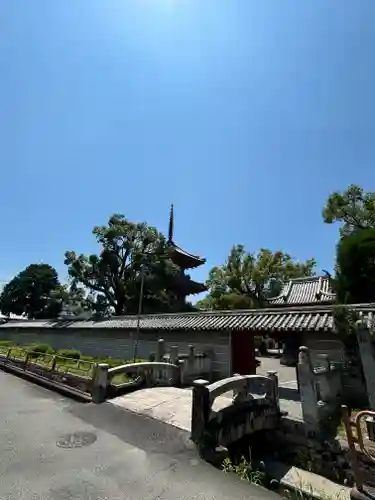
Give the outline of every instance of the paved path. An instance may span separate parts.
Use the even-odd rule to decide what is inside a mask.
[[[297,419],[302,419],[302,409],[299,395],[297,391],[296,368],[284,366],[280,364],[280,360],[278,358],[268,357],[257,357],[261,360],[261,365],[257,370],[257,374],[266,375],[268,371],[272,370],[278,373],[279,384],[280,404],[281,409],[287,412],[290,417]]]
[[[190,432],[191,426],[192,390],[172,387],[159,387],[157,388],[143,389],[111,400],[110,404],[120,407],[141,415],[145,415],[187,431]],[[257,372],[262,375],[266,375],[269,370],[277,371],[279,376],[280,404],[281,410],[286,411],[291,418],[298,419],[302,419],[302,410],[298,392],[297,391],[296,373],[295,368],[287,367],[280,365],[279,359],[273,358],[259,358],[261,361],[261,365]],[[213,409],[217,410],[231,404],[233,394],[232,390],[216,399],[214,403]]]
[[[0,372],[1,421],[0,442],[0,499],[5,500],[223,500],[276,500],[280,497],[273,493],[230,477],[201,461],[187,433],[158,421],[123,410],[110,403],[99,405],[77,403],[6,373]],[[90,444],[77,448],[66,448],[57,446],[57,441],[61,445],[85,444],[84,438],[95,440]],[[82,433],[75,438],[59,440],[68,434]]]

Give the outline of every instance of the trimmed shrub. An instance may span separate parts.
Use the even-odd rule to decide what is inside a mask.
[[[98,359],[92,356],[85,355],[81,355],[80,358],[81,361],[84,361],[94,363],[98,362]]]
[[[36,344],[28,346],[26,348],[29,353],[43,354],[52,354],[54,353],[54,349],[50,346],[47,344]]]
[[[57,352],[57,355],[66,358],[75,359],[77,360],[81,358],[81,353],[79,350],[71,349],[62,349]]]
[[[9,340],[0,340],[0,347],[11,347],[15,344],[11,341]]]

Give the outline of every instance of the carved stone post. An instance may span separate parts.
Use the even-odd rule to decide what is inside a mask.
[[[99,363],[97,366],[94,374],[92,390],[92,398],[93,402],[98,404],[103,402],[106,400],[108,381],[108,373],[109,365],[104,363]]]
[[[375,361],[373,344],[371,335],[372,319],[372,315],[370,312],[367,319],[362,318],[356,322],[356,331],[358,342],[360,355],[364,374],[366,382],[366,387],[369,401],[370,409],[375,411]],[[375,441],[375,421],[373,417],[367,417],[366,421],[369,438]]]
[[[200,379],[193,382],[192,405],[191,430],[191,438],[193,442],[198,443],[200,440],[203,434],[208,421],[210,408],[209,391],[208,387],[209,383],[207,380]]]
[[[275,371],[268,371],[267,374],[268,377],[272,383],[271,386],[271,390],[269,394],[270,400],[271,398],[274,402],[278,410],[280,411],[279,398],[278,379],[277,372]]]
[[[23,369],[26,370],[27,368],[27,367],[29,360],[30,354],[28,353],[27,352],[25,357]]]
[[[158,362],[163,361],[163,359],[165,352],[165,343],[164,339],[160,338],[158,341],[157,345],[156,360]]]
[[[179,368],[179,372],[180,382],[181,386],[184,386],[186,383],[187,382],[186,377],[186,369],[185,371],[186,364],[184,359],[180,359],[178,362]]]
[[[309,349],[305,346],[301,346],[299,350],[299,361],[297,366],[299,377],[300,394],[303,418],[307,428],[316,429],[319,427],[319,414],[318,399],[316,387],[316,382],[312,364],[311,362]]]
[[[375,362],[371,334],[369,327],[370,326],[364,319],[357,321],[356,330],[359,348],[363,370],[366,382],[367,391],[371,410],[375,410]]]
[[[51,369],[52,372],[56,370],[57,358],[57,357],[55,354],[52,358]]]
[[[318,367],[317,368],[318,372],[319,388],[320,394],[318,394],[318,398],[328,403],[330,399],[334,399],[336,395],[335,393],[335,389],[332,383],[332,379],[330,375],[331,367],[330,360],[327,354],[319,354],[317,357],[319,361]],[[331,397],[334,393],[333,398]]]
[[[195,350],[194,345],[189,345],[188,348],[188,364],[189,368],[193,373],[194,368],[195,358]]]
[[[179,356],[178,350],[178,346],[171,346],[170,351],[170,362],[177,365],[178,363],[178,354]]]

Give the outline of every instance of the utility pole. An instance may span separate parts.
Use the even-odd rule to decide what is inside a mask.
[[[142,311],[143,300],[144,286],[144,264],[142,264],[141,271],[141,281],[139,298],[138,309],[137,321],[136,334],[136,339],[134,349],[134,355],[133,360],[135,363],[138,353],[139,338],[140,330],[140,322]]]

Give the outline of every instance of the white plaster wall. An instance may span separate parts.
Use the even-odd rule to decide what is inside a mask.
[[[99,356],[126,359],[132,359],[136,333],[128,330],[116,329],[106,329],[94,328],[86,330],[77,328],[53,329],[4,328],[0,327],[0,340],[11,340],[18,344],[23,345],[35,343],[46,343],[56,349],[79,349],[83,355]],[[206,332],[154,331],[152,332],[141,332],[139,338],[138,357],[148,359],[151,352],[156,352],[158,339],[163,338],[168,346],[177,345],[180,353],[187,353],[189,344],[193,344],[198,352],[209,350],[214,353],[213,368],[215,378],[223,378],[229,376],[231,350],[229,344],[229,336],[227,332]]]

